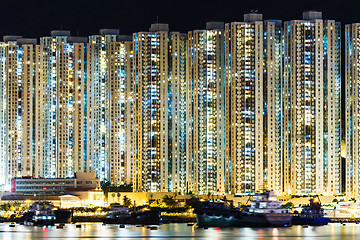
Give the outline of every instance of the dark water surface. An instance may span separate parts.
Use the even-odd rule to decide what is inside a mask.
[[[242,228],[224,229],[214,228],[204,229],[198,228],[184,224],[173,224],[161,225],[158,230],[151,230],[144,227],[139,227],[126,225],[126,228],[119,228],[119,225],[103,225],[99,223],[92,224],[90,223],[83,223],[81,228],[76,228],[74,224],[68,224],[62,229],[56,229],[56,227],[37,227],[17,225],[15,228],[10,228],[8,223],[0,223],[0,240],[18,240],[41,239],[53,239],[57,240],[64,239],[68,240],[71,239],[100,239],[104,240],[109,239],[216,239],[243,239],[247,240],[254,239],[268,239],[287,240],[306,239],[310,240],[315,239],[330,239],[353,240],[360,239],[360,224],[350,223],[345,226],[338,223],[330,224],[326,226],[316,227],[309,227],[305,228],[301,226],[295,226],[287,228],[265,228],[261,229],[251,228]]]

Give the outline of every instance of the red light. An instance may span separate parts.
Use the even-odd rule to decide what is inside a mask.
[[[47,190],[47,188],[45,187],[43,187],[43,190]]]

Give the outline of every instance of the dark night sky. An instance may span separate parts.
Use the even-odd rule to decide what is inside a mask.
[[[323,11],[324,19],[334,19],[343,23],[360,22],[360,2],[348,0],[323,0],[319,1],[299,0],[262,0],[258,1],[254,0],[240,1],[221,0],[214,3],[210,1],[192,1],[188,0],[178,1],[165,0],[143,1],[130,0],[126,1],[118,0],[109,0],[87,1],[83,0],[63,1],[44,0],[40,1],[25,1],[13,0],[4,2],[2,0],[0,18],[0,35],[12,34],[27,37],[37,37],[49,35],[50,30],[57,29],[71,30],[73,35],[85,36],[97,33],[99,28],[119,28],[121,34],[129,34],[133,32],[147,30],[150,24],[157,21],[155,17],[159,16],[159,22],[166,22],[170,24],[170,30],[185,32],[189,30],[204,28],[206,21],[212,20],[229,22],[243,20],[243,14],[255,9],[264,14],[264,19],[279,19],[284,20],[301,19],[302,11],[311,9]]]

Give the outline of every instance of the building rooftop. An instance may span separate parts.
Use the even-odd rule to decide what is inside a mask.
[[[54,37],[59,36],[63,36],[70,37],[71,32],[67,30],[54,30],[52,31],[51,32],[51,36]]]
[[[303,12],[303,20],[309,20],[322,19],[322,12],[311,10],[312,11],[307,11]]]
[[[60,196],[44,195],[26,195],[14,194],[12,195],[6,195],[1,198],[2,201],[23,201],[30,200],[34,201],[39,200],[45,200],[52,201],[61,199],[58,197]]]
[[[22,38],[22,36],[14,35],[5,35],[7,36],[3,36],[3,41],[6,42],[12,41],[16,41],[20,38]]]
[[[117,41],[132,41],[133,39],[134,38],[130,35],[118,35],[117,37]]]
[[[119,35],[120,32],[119,29],[100,29],[99,32],[100,35]]]
[[[150,32],[155,32],[164,31],[168,32],[169,30],[169,24],[163,23],[154,23],[156,24],[151,24],[151,27],[149,29]]]
[[[17,40],[17,44],[20,45],[26,44],[35,45],[37,44],[37,39],[31,38],[20,38],[18,39]]]
[[[71,36],[70,38],[69,36],[68,42],[71,43],[87,43],[88,41],[87,37],[77,37]]]
[[[249,22],[262,21],[263,19],[263,15],[259,13],[246,13],[248,14],[244,14],[244,20],[245,22]]]
[[[225,26],[224,22],[217,22],[213,21],[215,22],[207,22],[206,25],[206,29],[209,30],[224,30]]]

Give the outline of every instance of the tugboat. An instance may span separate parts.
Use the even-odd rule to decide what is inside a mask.
[[[316,226],[327,225],[329,222],[329,218],[324,217],[324,213],[322,208],[321,207],[321,203],[319,198],[318,196],[318,201],[317,201],[313,198],[309,200],[311,202],[307,205],[302,206],[301,212],[295,211],[293,216],[292,223],[294,225],[307,225]]]
[[[55,208],[51,203],[47,202],[39,202],[33,204],[29,207],[29,211],[24,214],[24,225],[32,226],[45,225],[50,226],[54,226],[56,219],[55,213],[54,210]]]
[[[241,208],[236,208],[231,205],[233,204],[225,204],[229,201],[224,201],[224,203],[215,203],[209,202],[201,203],[197,206],[195,206],[195,212],[197,215],[197,222],[199,227],[272,227],[287,226],[291,224],[292,214],[286,209],[281,207],[281,202],[276,201],[276,198],[273,192],[266,191],[262,193],[257,193],[254,195],[249,207]]]
[[[130,224],[153,225],[159,225],[160,221],[160,216],[159,212],[146,210],[142,211],[135,211],[135,210],[131,212],[128,205],[121,205],[117,203],[111,205],[111,208],[107,214],[104,220],[104,223],[109,224],[109,223],[118,224]]]

